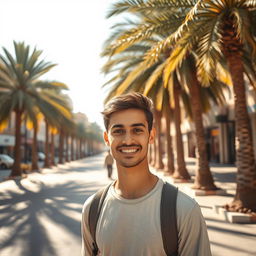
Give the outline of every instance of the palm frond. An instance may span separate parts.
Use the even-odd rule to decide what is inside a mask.
[[[56,81],[39,80],[32,84],[32,88],[33,87],[37,89],[48,89],[57,91],[64,90],[68,90],[68,86],[66,84]]]
[[[14,109],[12,103],[12,98],[10,93],[9,92],[5,92],[1,91],[0,94],[0,125],[3,121],[5,123],[7,121],[11,114]]]
[[[188,51],[189,46],[183,48],[179,46],[177,46],[171,53],[170,57],[167,59],[166,66],[164,70],[163,81],[164,79],[164,85],[166,88],[169,80],[170,75],[181,63],[186,56]]]
[[[169,9],[180,8],[192,8],[196,2],[197,1],[189,1],[191,0],[183,1],[177,1],[171,0],[167,1],[163,0],[151,0],[147,1],[139,0],[128,0],[124,1],[120,1],[112,5],[112,6],[107,15],[107,18],[117,15],[124,12],[136,13],[141,12],[151,12],[155,11],[160,12],[164,11],[168,8]]]
[[[237,33],[239,38],[242,42],[244,44],[249,44],[252,50],[252,55],[254,59],[256,55],[256,41],[254,37],[250,32],[251,28],[251,22],[250,18],[249,11],[248,9],[240,8],[233,8],[232,13],[233,14],[235,18],[234,20]]]
[[[148,67],[142,62],[142,63],[137,66],[134,70],[130,72],[126,79],[124,81],[119,87],[117,91],[117,95],[119,95],[123,93],[131,83],[132,82]]]
[[[38,78],[49,71],[50,70],[58,64],[53,64],[49,62],[44,62],[46,61],[42,60],[40,62],[32,67],[29,73],[28,79],[26,80],[34,80]]]
[[[161,85],[158,89],[158,91],[156,95],[155,102],[155,106],[156,110],[161,111],[163,107],[163,103],[164,95],[165,88],[162,86]]]
[[[166,63],[167,62],[162,62],[164,63],[159,64],[157,67],[150,76],[146,82],[144,92],[145,95],[149,94],[148,93],[150,89],[151,91],[152,86],[154,86],[156,82],[161,76],[165,67]]]
[[[228,69],[225,63],[224,64],[224,60],[220,60],[220,62],[216,64],[216,79],[224,84],[229,85],[227,86],[232,86],[232,80]]]
[[[253,64],[250,58],[248,57],[250,56],[244,55],[243,58],[244,67],[245,73],[250,82],[250,83],[255,90],[256,90],[256,70],[254,65],[253,67]]]
[[[174,92],[174,86],[176,86],[175,82],[176,83],[178,82],[176,78],[175,78],[173,74],[171,74],[173,75],[169,77],[169,80],[167,86],[169,97],[169,104],[171,108],[174,108],[175,107]],[[174,71],[173,73],[175,73]]]
[[[189,96],[183,89],[181,92],[182,104],[184,108],[185,112],[187,115],[189,119],[189,120],[193,120],[193,117],[191,105],[191,101]]]

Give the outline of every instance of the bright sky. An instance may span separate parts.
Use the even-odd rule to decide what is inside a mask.
[[[110,20],[105,20],[106,12],[113,0],[40,0],[1,0],[0,5],[1,10],[0,21],[1,26],[0,33],[0,47],[4,46],[11,52],[13,48],[13,40],[18,41],[23,41],[27,44],[38,49],[43,50],[43,57],[48,61],[59,64],[58,66],[44,76],[45,79],[56,80],[66,83],[70,89],[69,94],[73,102],[75,112],[79,111],[85,113],[88,117],[90,122],[96,122],[103,127],[103,123],[100,113],[103,107],[104,94],[101,86],[105,81],[104,76],[100,72],[103,61],[99,56],[104,41],[110,32]]]

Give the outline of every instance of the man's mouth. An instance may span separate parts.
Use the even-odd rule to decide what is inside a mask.
[[[134,153],[138,151],[140,149],[121,149],[120,151],[123,153]]]
[[[137,147],[132,146],[134,147],[119,147],[118,150],[119,152],[127,154],[132,154],[138,152],[141,148],[141,146],[135,146]]]

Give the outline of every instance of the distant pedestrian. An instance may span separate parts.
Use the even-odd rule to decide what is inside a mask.
[[[110,152],[110,150],[108,150],[108,152],[105,158],[104,166],[107,168],[108,176],[108,178],[112,179],[112,175],[113,167],[114,160]]]
[[[153,105],[151,100],[139,93],[130,93],[113,98],[107,104],[103,112],[105,128],[104,137],[105,142],[109,147],[116,164],[118,178],[104,190],[103,194],[96,193],[86,200],[83,208],[82,219],[82,256],[98,255],[105,256],[163,256],[168,255],[191,256],[211,256],[210,248],[206,225],[199,206],[196,201],[150,172],[147,155],[149,144],[154,144],[155,130],[152,126],[153,120]]]

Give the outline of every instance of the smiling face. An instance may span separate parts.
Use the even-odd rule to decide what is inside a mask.
[[[104,133],[104,139],[107,145],[110,147],[112,154],[116,161],[117,166],[121,166],[127,168],[138,166],[143,164],[147,164],[147,160],[148,144],[152,144],[154,140],[154,130],[148,131],[148,125],[145,114],[142,110],[138,109],[127,109],[112,114],[109,121],[108,131]]]

